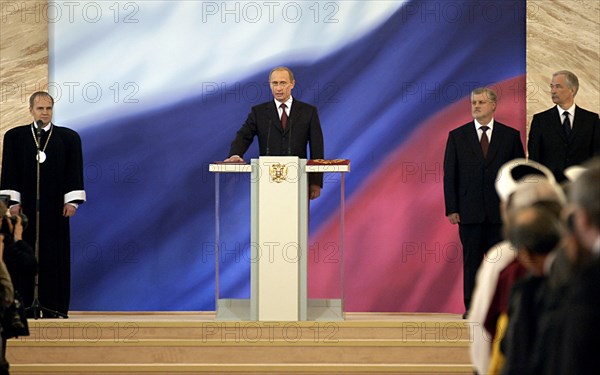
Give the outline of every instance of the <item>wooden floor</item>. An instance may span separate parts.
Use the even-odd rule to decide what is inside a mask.
[[[162,312],[140,313],[118,312],[71,312],[68,319],[43,319],[30,321],[31,336],[9,340],[7,354],[13,374],[208,374],[310,373],[365,374],[383,373],[428,374],[472,374],[468,353],[469,327],[460,315],[446,314],[347,313],[344,321],[328,322],[278,322],[216,321],[213,312]]]

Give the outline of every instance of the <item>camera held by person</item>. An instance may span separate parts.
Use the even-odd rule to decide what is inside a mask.
[[[20,217],[22,223],[20,223],[24,231],[28,225],[28,220],[27,216],[23,213],[19,213],[18,215],[11,215],[10,210],[7,208],[10,207],[10,196],[2,194],[0,197],[0,216],[3,221],[8,220],[10,221],[10,224],[5,226],[3,225],[1,229],[1,233],[5,235],[12,237],[11,229],[17,224],[17,218]]]
[[[0,315],[0,323],[2,326],[2,338],[4,339],[20,336],[24,336],[29,335],[23,302],[19,293],[24,278],[31,279],[35,278],[36,266],[35,256],[31,247],[21,239],[28,219],[23,215],[13,216],[9,215],[5,199],[0,196],[0,212],[2,215],[0,218],[0,238],[2,238],[2,262],[14,288],[14,299],[11,298],[11,303],[7,305]]]

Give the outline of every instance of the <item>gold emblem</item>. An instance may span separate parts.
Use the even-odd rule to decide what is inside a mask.
[[[288,167],[284,164],[277,163],[272,165],[269,168],[269,172],[271,177],[274,182],[279,183],[283,182],[287,179]]]

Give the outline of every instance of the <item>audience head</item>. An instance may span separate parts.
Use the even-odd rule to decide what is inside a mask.
[[[563,234],[563,229],[557,213],[550,207],[548,207],[546,202],[539,202],[530,206],[512,211],[509,217],[507,228],[507,238],[517,250],[518,258],[519,262],[531,272],[535,275],[542,276],[544,273],[544,267],[546,258],[551,252],[559,247]]]
[[[548,205],[552,205],[555,212],[560,210],[566,201],[564,193],[556,181],[551,171],[544,166],[534,161],[523,159],[514,159],[501,167],[498,173],[496,183],[496,189],[501,200],[501,213],[504,223],[507,222],[509,211],[522,208],[527,207],[538,202],[548,202]]]
[[[559,216],[562,208],[566,203],[566,197],[561,187],[556,183],[548,180],[542,177],[539,177],[534,180],[525,180],[517,186],[517,188],[509,197],[507,203],[507,211],[518,210],[535,204],[546,205],[549,210]]]
[[[546,167],[540,163],[522,158],[517,158],[506,163],[499,169],[495,184],[496,190],[502,202],[506,202],[511,194],[515,192],[520,185],[524,183],[536,183],[542,179],[555,183],[555,178],[551,171]]]
[[[596,157],[583,166],[587,169],[574,180],[569,189],[569,199],[571,204],[573,225],[573,229],[578,240],[585,250],[595,252],[597,257],[600,250],[600,157]]]

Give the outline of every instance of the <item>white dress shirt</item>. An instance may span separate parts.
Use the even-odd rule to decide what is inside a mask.
[[[488,136],[488,140],[491,144],[492,133],[493,133],[494,120],[492,117],[492,119],[488,124],[484,125],[480,124],[477,120],[478,119],[474,119],[475,126],[478,136],[479,141],[481,142],[481,139],[483,134],[483,130],[481,130],[482,125],[483,126],[487,126],[489,128],[486,132],[487,138]]]

